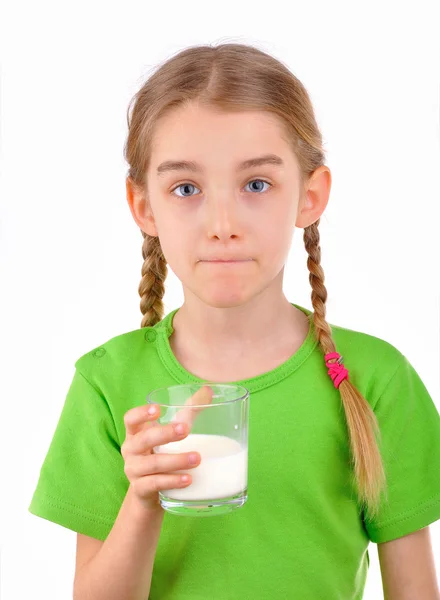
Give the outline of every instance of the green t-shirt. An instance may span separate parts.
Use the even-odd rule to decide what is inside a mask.
[[[352,480],[346,424],[340,394],[330,378],[311,323],[308,336],[299,349],[283,364],[261,375],[237,382],[250,390],[248,500],[243,507],[228,515],[196,518],[165,514],[155,559],[150,596],[150,600],[270,600],[281,598],[304,600],[361,600],[369,565],[368,544],[387,542],[427,526],[440,518],[440,416],[433,401],[415,369],[392,344],[371,335],[331,325],[337,350],[344,358],[350,379],[373,407],[383,435],[381,448],[388,484],[388,502],[383,501],[379,515],[372,521],[360,512]],[[175,309],[153,327],[141,328],[115,337],[80,357],[30,505],[29,512],[81,533],[103,540],[107,539],[129,486],[120,449],[125,438],[124,413],[146,402],[147,393],[159,387],[203,381],[183,368],[173,354],[169,342]],[[309,316],[311,311],[293,304]]]

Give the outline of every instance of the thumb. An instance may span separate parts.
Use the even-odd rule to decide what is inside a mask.
[[[204,410],[203,406],[197,406],[200,405],[211,405],[214,392],[210,386],[206,385],[202,387],[186,401],[184,407],[177,412],[171,420],[173,422],[177,421],[186,423],[191,427],[199,413]]]

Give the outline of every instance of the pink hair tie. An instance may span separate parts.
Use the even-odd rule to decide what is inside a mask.
[[[334,383],[335,388],[339,388],[340,383],[345,379],[349,379],[348,371],[343,365],[343,358],[338,352],[333,352],[325,355],[326,366],[328,367],[328,374],[332,379]],[[330,360],[335,359],[336,357],[338,362],[330,363]]]

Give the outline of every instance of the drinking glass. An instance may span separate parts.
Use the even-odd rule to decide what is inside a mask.
[[[178,421],[189,424],[190,432],[184,439],[157,446],[152,450],[156,453],[177,453],[195,451],[201,454],[201,462],[197,467],[184,470],[178,470],[174,473],[190,473],[193,482],[185,487],[159,491],[160,503],[165,510],[176,515],[195,516],[211,516],[225,514],[240,508],[247,500],[249,402],[250,394],[247,389],[239,385],[216,383],[191,384],[170,386],[154,390],[147,397],[147,404],[157,404],[161,410],[157,422],[162,425]]]

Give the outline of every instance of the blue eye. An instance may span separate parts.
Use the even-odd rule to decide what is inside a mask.
[[[260,179],[253,179],[255,180],[251,180],[248,185],[251,183],[258,182],[264,183],[272,187],[272,184],[264,180]],[[259,189],[261,190],[255,190],[261,192],[261,191],[265,191],[267,190],[263,190]]]
[[[182,183],[184,184],[180,184],[177,186],[172,190],[170,190],[174,193],[177,189],[185,187],[185,188],[192,187],[198,189],[197,187],[190,183]],[[177,196],[182,197],[191,197],[185,195],[181,196],[180,194],[177,194]]]
[[[177,189],[185,187],[185,188],[192,187],[198,189],[197,187],[190,183],[186,182],[178,185],[170,192],[174,193]],[[261,182],[266,184],[272,187],[272,184],[264,180],[260,179],[255,179],[250,181],[247,185],[251,183],[257,182]],[[193,195],[191,194],[187,195],[183,194],[185,195],[175,194],[179,197],[190,197]],[[263,190],[255,190],[254,191],[260,192]]]

